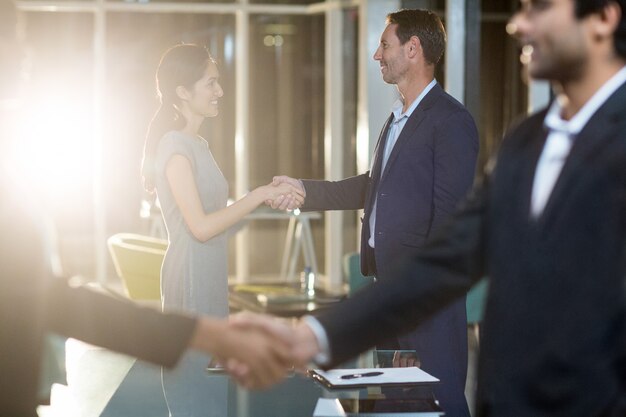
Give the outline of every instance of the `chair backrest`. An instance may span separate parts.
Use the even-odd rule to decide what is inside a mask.
[[[346,276],[349,287],[349,295],[351,295],[370,284],[374,282],[374,277],[367,277],[361,274],[360,267],[360,254],[357,252],[352,252],[344,255],[343,262],[344,275]]]
[[[107,242],[117,274],[122,280],[126,294],[130,299],[139,300],[160,300],[160,270],[168,244],[166,240],[130,233],[120,233],[110,237]]]
[[[477,324],[481,322],[483,318],[488,291],[489,283],[487,278],[483,278],[474,285],[468,292],[466,298],[466,304],[467,320],[468,324]]]

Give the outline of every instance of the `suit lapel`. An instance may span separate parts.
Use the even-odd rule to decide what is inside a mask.
[[[384,151],[386,144],[389,130],[394,117],[393,112],[388,118],[382,130],[376,145],[374,152],[374,160],[371,171],[370,175],[373,180],[377,181],[380,177],[380,171],[382,164],[382,160],[384,155]]]
[[[394,117],[392,113],[388,118],[381,132],[374,151],[374,159],[371,171],[370,172],[370,186],[368,189],[366,199],[366,217],[369,217],[369,209],[373,203],[372,195],[375,195],[378,184],[381,177],[380,172],[381,170],[382,160],[389,130]]]
[[[566,160],[561,173],[547,202],[543,214],[544,222],[550,222],[558,211],[559,206],[566,203],[567,195],[574,189],[580,175],[585,169],[585,162],[597,151],[608,145],[613,140],[623,140],[624,138],[614,134],[619,124],[622,113],[626,107],[626,84],[621,87],[599,108],[576,138],[569,155]]]
[[[402,147],[406,145],[414,135],[414,134],[421,122],[425,119],[427,112],[433,105],[439,97],[443,94],[443,90],[438,83],[436,84],[422,100],[410,116],[402,130],[402,131],[395,144],[385,166],[384,172],[382,174],[381,180],[385,180],[384,179],[401,152]]]
[[[543,115],[536,118],[536,125],[532,127],[528,139],[530,145],[527,152],[527,156],[523,158],[518,158],[515,160],[520,162],[518,169],[519,175],[518,179],[513,183],[518,185],[522,200],[517,204],[521,215],[525,218],[531,218],[530,214],[531,206],[532,194],[534,183],[534,179],[539,159],[547,139],[548,132],[543,125],[543,121],[545,117],[546,111],[542,111]],[[528,163],[525,161],[531,161]]]

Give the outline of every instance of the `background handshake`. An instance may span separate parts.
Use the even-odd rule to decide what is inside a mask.
[[[291,322],[270,316],[244,312],[231,316],[229,320],[220,320],[207,317],[200,317],[190,344],[191,348],[213,355],[237,383],[248,389],[266,388],[282,380],[292,371],[302,371],[320,351],[316,337],[308,326],[303,321]]]
[[[306,196],[305,190],[301,182],[297,179],[286,176],[275,176],[272,181],[273,182],[263,187],[267,187],[268,196],[265,200],[265,204],[275,209],[284,210],[293,210],[301,207]]]

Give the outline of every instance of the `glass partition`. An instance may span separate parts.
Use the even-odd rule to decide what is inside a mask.
[[[25,102],[21,109],[24,129],[24,139],[18,143],[25,164],[32,166],[30,174],[34,177],[37,189],[32,191],[42,196],[45,206],[41,215],[47,214],[57,224],[64,264],[69,271],[91,274],[93,266],[93,220],[94,212],[91,200],[93,189],[94,141],[93,133],[94,79],[94,53],[93,49],[94,17],[92,13],[53,13],[34,12],[24,14],[20,24],[23,30],[26,49],[26,69],[28,81],[24,95]]]
[[[148,195],[144,194],[139,173],[144,140],[147,127],[158,106],[155,83],[156,68],[162,54],[168,47],[180,43],[194,43],[207,46],[218,65],[224,95],[220,102],[220,112],[217,117],[206,120],[201,129],[201,135],[207,139],[212,152],[229,183],[230,189],[234,189],[235,70],[234,45],[235,20],[233,15],[140,13],[120,13],[108,13],[106,33],[106,75],[103,158],[103,169],[107,174],[105,178],[108,229],[113,231],[137,230],[143,227],[138,216],[140,200]]]
[[[249,105],[250,128],[249,155],[250,189],[269,182],[274,175],[283,174],[299,178],[324,178],[324,15],[293,16],[256,14],[250,16],[249,45],[250,56],[249,77],[250,94]],[[281,255],[288,223],[259,220],[250,225],[250,276],[260,276],[274,273],[280,269]],[[318,264],[324,265],[324,254],[323,220],[315,220],[312,224]]]

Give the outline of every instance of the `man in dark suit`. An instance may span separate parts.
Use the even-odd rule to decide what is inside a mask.
[[[330,367],[393,335],[406,332],[461,296],[485,273],[491,280],[481,343],[476,414],[481,417],[618,417],[626,414],[626,0],[522,0],[522,9],[513,17],[507,28],[522,44],[522,59],[532,77],[550,80],[558,97],[549,108],[525,120],[505,138],[495,166],[442,231],[394,278],[368,289],[296,328],[295,356],[302,362],[316,356]]]
[[[478,136],[475,124],[469,112],[456,100],[445,92],[434,78],[435,68],[445,49],[446,33],[436,13],[425,10],[403,10],[387,15],[387,25],[380,39],[380,44],[373,57],[380,62],[382,76],[385,82],[396,85],[401,96],[384,126],[376,147],[371,171],[337,182],[302,180],[306,196],[302,210],[334,210],[365,209],[361,237],[361,270],[365,276],[376,276],[379,282],[388,280],[394,265],[417,254],[426,239],[438,230],[449,217],[472,184],[478,150]],[[467,368],[467,328],[464,296],[408,334],[378,344],[379,348],[416,349],[422,368],[441,379],[442,383],[435,390],[435,395],[445,407],[449,416],[470,417],[464,393]],[[287,181],[298,186],[300,182],[284,176],[275,178],[276,182]],[[430,279],[425,275],[416,279]]]

